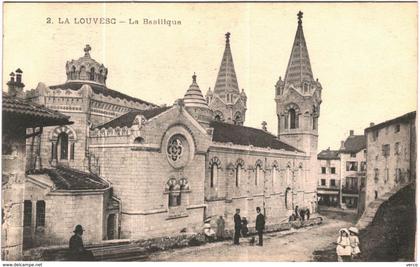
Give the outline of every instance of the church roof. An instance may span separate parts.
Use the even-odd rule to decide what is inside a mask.
[[[131,111],[120,116],[108,122],[101,125],[96,126],[95,128],[109,128],[109,127],[113,128],[120,127],[120,128],[125,127],[131,127],[137,115],[143,115],[146,119],[150,119],[171,108],[171,106],[167,106],[163,107],[159,107],[151,109],[145,110],[139,110]]]
[[[35,127],[45,126],[62,125],[71,124],[68,119],[71,118],[57,111],[52,110],[42,105],[37,104],[21,98],[9,96],[7,93],[3,92],[2,102],[3,122],[4,125],[8,125],[10,123],[16,124],[17,122],[24,123],[26,128]]]
[[[226,35],[226,43],[224,52],[221,64],[219,70],[216,82],[214,89],[214,93],[216,94],[227,91],[235,91],[239,93],[239,88],[235,71],[234,66],[233,59],[230,46],[230,34],[229,31]]]
[[[193,81],[189,88],[186,92],[184,96],[184,102],[186,107],[199,107],[208,108],[207,102],[206,102],[198,85],[196,82],[196,77],[197,77],[194,72],[194,74],[192,77]]]
[[[29,174],[37,175],[42,174],[48,175],[57,190],[97,190],[109,188],[109,184],[104,180],[98,176],[94,174],[77,170],[61,166],[59,166],[53,169],[46,169],[31,171]]]
[[[92,89],[95,94],[101,94],[105,96],[110,96],[114,98],[118,98],[127,100],[139,103],[153,106],[157,107],[158,106],[154,104],[143,100],[138,98],[132,97],[130,96],[115,90],[111,89],[108,88],[104,85],[93,83],[89,83],[89,81],[83,82],[81,82],[72,81],[59,85],[49,86],[50,89],[64,89],[79,90],[84,84],[88,84]]]
[[[309,56],[303,31],[302,23],[302,19],[303,13],[299,10],[298,17],[298,25],[288,65],[286,72],[285,79],[285,83],[300,83],[304,81],[314,81]]]
[[[296,151],[301,152],[300,150],[292,146],[282,142],[273,135],[263,130],[244,126],[236,125],[213,121],[210,123],[210,127],[214,129],[213,132],[213,141],[217,142],[228,143],[230,142],[234,144],[241,145],[252,145],[256,147],[266,148],[269,147],[272,149],[283,149],[287,151]]]
[[[366,148],[366,139],[365,135],[351,135],[345,140],[344,144],[344,148],[342,148],[341,147],[340,152],[347,153],[356,153]]]

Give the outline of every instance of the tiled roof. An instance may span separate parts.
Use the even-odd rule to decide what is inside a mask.
[[[7,93],[3,92],[2,105],[3,119],[3,123],[14,123],[18,120],[22,122],[24,119],[26,128],[32,127],[49,126],[70,124],[69,120],[70,116],[66,116],[61,113],[57,111],[52,110],[42,105],[37,104],[24,99],[10,96]]]
[[[124,99],[128,100],[142,104],[145,104],[157,107],[157,105],[151,103],[134,97],[129,96],[118,91],[110,89],[103,85],[93,83],[89,83],[89,81],[85,81],[87,82],[68,82],[64,84],[52,86],[49,86],[50,89],[64,89],[79,90],[84,84],[88,84],[92,89],[94,93],[98,94],[102,94],[106,96],[110,96],[116,98]]]
[[[105,189],[109,187],[109,184],[104,180],[95,174],[84,172],[78,170],[72,169],[65,167],[60,166],[53,169],[45,169],[33,171],[29,174],[44,174],[48,175],[54,184],[57,190],[94,190]]]
[[[366,148],[366,139],[364,135],[351,135],[345,140],[344,145],[344,149],[340,149],[340,152],[347,153],[356,153]]]
[[[111,128],[121,127],[119,128],[126,127],[130,127],[132,126],[136,116],[138,115],[142,115],[147,119],[148,119],[152,118],[169,109],[172,106],[164,106],[166,107],[161,107],[145,110],[141,110],[131,111],[116,118],[108,122],[103,124],[96,127],[95,128],[106,128],[113,127]]]
[[[221,64],[219,70],[214,89],[215,94],[223,93],[227,91],[235,91],[239,93],[239,88],[236,74],[234,66],[232,54],[230,46],[230,33],[226,33],[226,42]]]
[[[365,131],[370,131],[378,129],[383,128],[390,125],[400,123],[404,123],[416,118],[416,111],[414,111],[409,113],[408,113],[396,118],[386,121],[370,127],[366,128]]]
[[[302,21],[300,16],[298,23],[298,25],[288,65],[286,72],[285,79],[285,83],[293,83],[305,81],[313,81],[313,75],[311,67],[309,55],[303,31]]]
[[[339,159],[339,152],[338,150],[334,150],[326,149],[327,150],[322,150],[317,156],[318,159],[329,160]]]
[[[238,145],[252,145],[256,147],[266,148],[269,147],[272,149],[283,149],[287,151],[295,151],[302,152],[294,147],[280,141],[273,135],[263,130],[249,127],[224,123],[214,121],[210,123],[210,127],[214,128],[213,135],[213,141],[218,142],[227,143],[231,142]]]

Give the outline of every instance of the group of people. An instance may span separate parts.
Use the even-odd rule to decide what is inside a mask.
[[[310,219],[310,212],[309,208],[299,208],[299,206],[296,206],[294,210],[294,213],[289,217],[289,221],[297,221],[295,220],[305,221],[305,219],[308,220]]]
[[[351,227],[347,229],[343,228],[339,230],[339,236],[336,243],[337,245],[336,249],[337,257],[338,261],[341,262],[346,261],[350,261],[353,259],[357,258],[360,254],[361,252],[359,246],[360,242],[358,236],[359,232],[357,228],[355,227]]]
[[[244,237],[248,235],[248,223],[245,217],[241,218],[240,213],[240,209],[236,209],[236,212],[234,216],[235,233],[234,234],[234,243],[235,245],[239,245],[239,239],[241,235]],[[257,206],[256,210],[257,214],[256,219],[256,223],[255,228],[258,234],[259,239],[257,245],[259,246],[263,246],[263,231],[265,228],[265,218],[263,214],[261,214],[261,208]]]

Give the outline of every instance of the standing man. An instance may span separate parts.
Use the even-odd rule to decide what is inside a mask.
[[[264,215],[261,214],[261,210],[260,207],[257,207],[256,209],[257,213],[256,222],[256,229],[258,233],[259,238],[259,242],[258,244],[259,246],[263,246],[263,231],[265,227],[265,220]]]
[[[225,226],[225,222],[222,216],[219,216],[218,220],[217,218],[217,227],[216,236],[218,240],[223,240],[224,236]]]
[[[236,209],[236,212],[234,216],[235,231],[234,236],[234,243],[235,245],[239,245],[239,240],[241,228],[241,224],[240,209]]]

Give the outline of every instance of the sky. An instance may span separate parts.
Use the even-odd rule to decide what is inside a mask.
[[[319,126],[319,138],[318,151],[327,148],[338,149],[351,130],[361,135],[370,122],[379,123],[415,110],[417,106],[417,3],[206,3],[37,3],[4,3],[3,84],[7,82],[9,73],[18,68],[23,69],[23,81],[28,89],[34,89],[40,81],[50,86],[66,82],[65,61],[82,57],[85,44],[92,46],[91,57],[108,67],[107,87],[158,104],[173,104],[176,99],[182,98],[191,83],[193,73],[197,73],[197,82],[204,95],[209,87],[214,87],[224,48],[226,31],[231,33],[231,46],[239,87],[244,89],[248,97],[245,125],[260,128],[262,121],[266,121],[270,132],[277,135],[277,120],[274,96],[274,86],[280,76],[284,77],[297,25],[297,14],[300,9],[303,13],[303,28],[311,62],[314,78],[318,78],[323,87]],[[103,17],[127,22],[114,24],[79,24],[81,18]],[[143,25],[144,19],[180,20],[182,25]],[[139,24],[127,24],[130,19],[139,20]],[[57,20],[65,21],[66,17],[70,24],[59,24]]]

